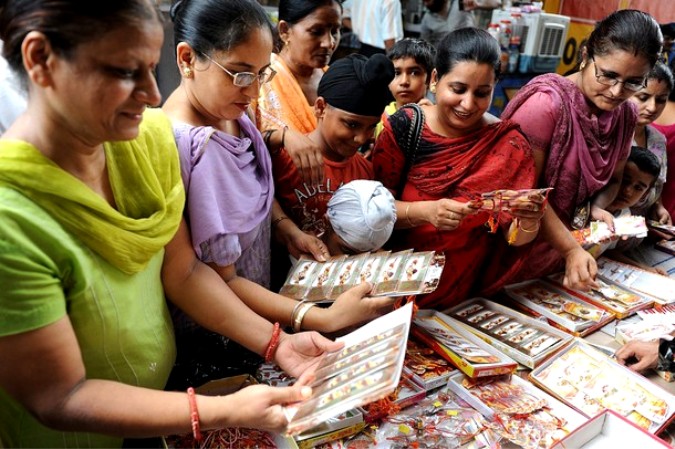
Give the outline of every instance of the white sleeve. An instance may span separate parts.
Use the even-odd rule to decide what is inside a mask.
[[[393,39],[397,41],[403,38],[402,10],[400,0],[389,0],[382,3],[382,16],[383,26],[381,36],[383,40]]]

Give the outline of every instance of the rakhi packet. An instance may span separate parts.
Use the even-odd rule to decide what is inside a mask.
[[[530,203],[535,196],[540,194],[542,202],[546,200],[550,191],[554,188],[529,189],[520,189],[516,190],[506,189],[501,189],[483,193],[471,202],[481,210],[492,211],[504,211],[508,212],[515,208]]]

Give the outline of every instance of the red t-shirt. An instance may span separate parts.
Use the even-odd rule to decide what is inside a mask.
[[[272,156],[273,172],[275,183],[276,197],[285,212],[296,224],[300,228],[315,235],[319,235],[325,231],[328,223],[326,218],[327,204],[335,191],[343,184],[358,179],[374,179],[372,164],[359,153],[342,162],[335,162],[324,158],[324,180],[319,186],[313,186],[303,181],[299,171],[286,151],[283,149],[276,154]]]

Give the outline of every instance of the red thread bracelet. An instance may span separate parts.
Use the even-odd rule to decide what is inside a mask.
[[[196,400],[195,391],[193,387],[189,387],[187,390],[189,404],[190,410],[190,420],[194,439],[197,441],[202,441],[202,435],[200,429],[200,423],[198,410]]]
[[[271,363],[276,349],[278,345],[281,331],[280,325],[277,321],[274,325],[272,336],[268,344],[267,348],[265,352],[265,363]]]

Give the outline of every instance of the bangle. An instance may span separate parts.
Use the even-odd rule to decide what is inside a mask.
[[[285,135],[288,128],[289,127],[285,126],[282,131],[281,143],[281,147],[284,148],[285,148]]]
[[[540,223],[538,220],[535,227],[531,229],[526,229],[521,226],[521,220],[518,220],[518,224],[517,225],[518,229],[519,229],[526,233],[533,233],[537,232],[540,228]]]
[[[286,219],[289,219],[289,217],[288,217],[284,215],[284,216],[279,217],[272,221],[271,226],[273,228],[279,224],[282,221]]]
[[[277,321],[274,326],[272,335],[265,352],[265,363],[271,363],[273,358],[274,354],[279,342],[281,329],[280,325]]]
[[[317,304],[310,302],[304,302],[298,311],[293,321],[292,326],[294,332],[301,332],[302,322],[307,311]]]
[[[190,410],[190,421],[194,439],[197,441],[202,441],[202,435],[200,429],[200,423],[196,400],[195,391],[193,387],[189,387],[187,390],[188,399]]]
[[[405,210],[405,218],[410,227],[415,227],[409,217],[409,210],[411,206],[411,203],[408,203]]]
[[[305,302],[304,300],[300,301],[297,301],[292,311],[290,319],[290,325],[292,326],[294,322],[297,312],[302,304],[306,303]]]

